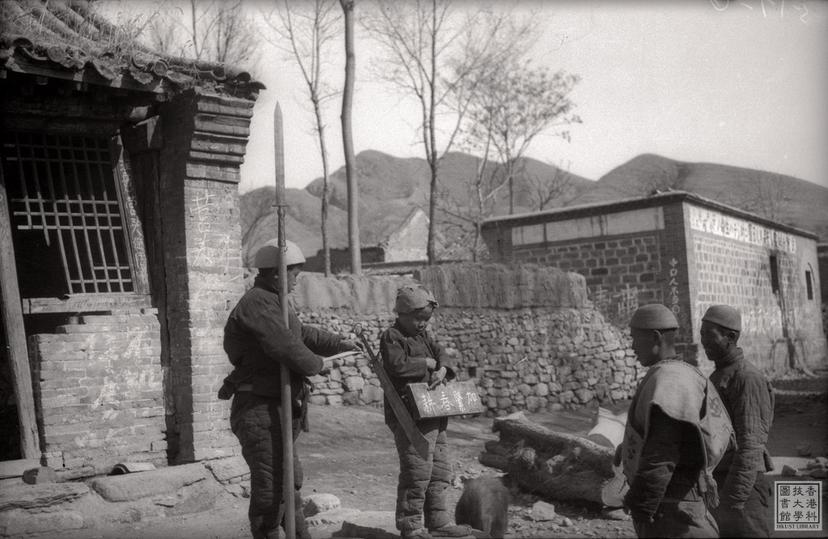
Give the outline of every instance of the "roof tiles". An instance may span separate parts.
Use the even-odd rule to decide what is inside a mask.
[[[112,24],[94,11],[87,0],[0,0],[0,71],[28,73],[165,94],[171,94],[188,88],[197,87],[236,97],[254,97],[264,86],[247,72],[227,65],[168,56],[141,45],[129,30]]]

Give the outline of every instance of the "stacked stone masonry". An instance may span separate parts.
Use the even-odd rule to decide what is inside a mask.
[[[584,278],[575,274],[533,265],[512,268],[501,265],[460,265],[436,267],[421,271],[418,276],[434,293],[441,305],[432,319],[430,331],[459,365],[458,378],[474,380],[490,415],[501,415],[519,410],[535,411],[610,402],[630,398],[642,373],[630,349],[628,335],[608,322],[586,299]],[[387,277],[331,279],[304,275],[294,293],[300,318],[303,322],[351,337],[356,324],[362,327],[377,352],[380,333],[395,322],[392,311],[395,289],[404,281]],[[313,377],[314,391],[311,402],[332,405],[382,402],[382,393],[378,381],[365,358],[357,356],[340,361],[327,375]],[[497,298],[504,308],[492,308],[492,298]]]
[[[154,309],[144,313],[84,316],[76,323],[59,326],[54,334],[32,335],[29,340],[35,385],[35,399],[39,422],[42,426],[41,443],[47,465],[61,472],[66,478],[108,473],[116,463],[133,460],[166,464],[165,415],[162,385],[162,374],[158,366],[160,348],[158,319]]]
[[[489,415],[502,415],[520,410],[540,411],[606,403],[630,398],[643,371],[637,364],[624,334],[603,320],[602,315],[593,309],[565,309],[531,308],[509,311],[440,308],[432,321],[431,330],[439,342],[459,362],[459,379],[474,379]],[[337,363],[326,376],[313,376],[314,390],[310,402],[329,405],[382,403],[382,390],[365,357],[351,357]],[[376,352],[380,333],[393,324],[394,314],[360,316],[347,311],[305,313],[299,315],[303,322],[346,335],[350,335],[355,324],[362,325]]]

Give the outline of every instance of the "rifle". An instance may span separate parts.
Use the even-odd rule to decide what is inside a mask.
[[[381,362],[372,348],[360,325],[356,325],[353,330],[356,335],[362,342],[370,358],[369,364],[379,380],[384,394],[393,412],[416,451],[424,459],[428,459],[429,449],[429,443],[420,431],[390,379]]]

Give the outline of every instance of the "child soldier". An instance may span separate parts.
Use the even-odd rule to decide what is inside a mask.
[[[461,537],[470,535],[471,527],[451,524],[446,491],[453,479],[449,461],[446,434],[448,418],[426,418],[417,422],[417,427],[429,443],[428,458],[422,458],[407,437],[386,399],[385,404],[385,420],[394,436],[400,463],[396,508],[396,525],[403,539],[428,539],[432,537]],[[420,286],[405,285],[398,290],[394,309],[397,314],[395,324],[380,336],[380,351],[383,365],[397,392],[406,400],[405,386],[409,383],[423,383],[436,384],[456,377],[449,356],[425,331],[437,303],[432,294]]]

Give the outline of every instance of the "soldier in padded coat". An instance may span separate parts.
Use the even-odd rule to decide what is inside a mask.
[[[652,304],[640,307],[634,314],[630,323],[633,349],[641,365],[649,369],[639,384],[630,406],[621,453],[624,474],[631,486],[623,502],[631,514],[638,537],[718,537],[718,530],[715,521],[709,510],[717,504],[715,483],[711,474],[732,440],[732,427],[721,400],[713,387],[697,368],[681,360],[674,349],[678,323],[673,313],[664,305]]]
[[[742,350],[737,344],[741,330],[741,315],[735,308],[725,305],[713,305],[704,314],[700,331],[701,343],[708,358],[715,363],[715,370],[709,377],[719,392],[733,423],[737,442],[736,447],[726,453],[714,473],[719,489],[720,505],[713,511],[723,537],[770,537],[769,517],[770,513],[769,503],[771,488],[763,473],[774,468],[766,445],[773,419],[774,398],[772,387],[763,374],[745,358]]]
[[[241,444],[243,456],[250,469],[251,489],[249,517],[253,538],[277,538],[284,513],[282,502],[283,450],[279,410],[281,402],[280,365],[285,364],[290,371],[294,441],[303,425],[310,387],[307,377],[320,373],[325,365],[321,357],[358,349],[356,343],[324,330],[301,324],[293,309],[289,307],[289,327],[285,327],[278,284],[279,249],[276,241],[271,241],[258,250],[254,264],[259,270],[253,287],[242,297],[229,316],[224,333],[224,348],[235,368],[227,378],[219,394],[220,399],[234,395],[231,410],[231,428]],[[310,538],[301,509],[301,497],[302,471],[294,448],[296,524],[297,538]],[[288,241],[285,256],[288,275],[288,291],[292,290],[305,259],[297,245]]]

